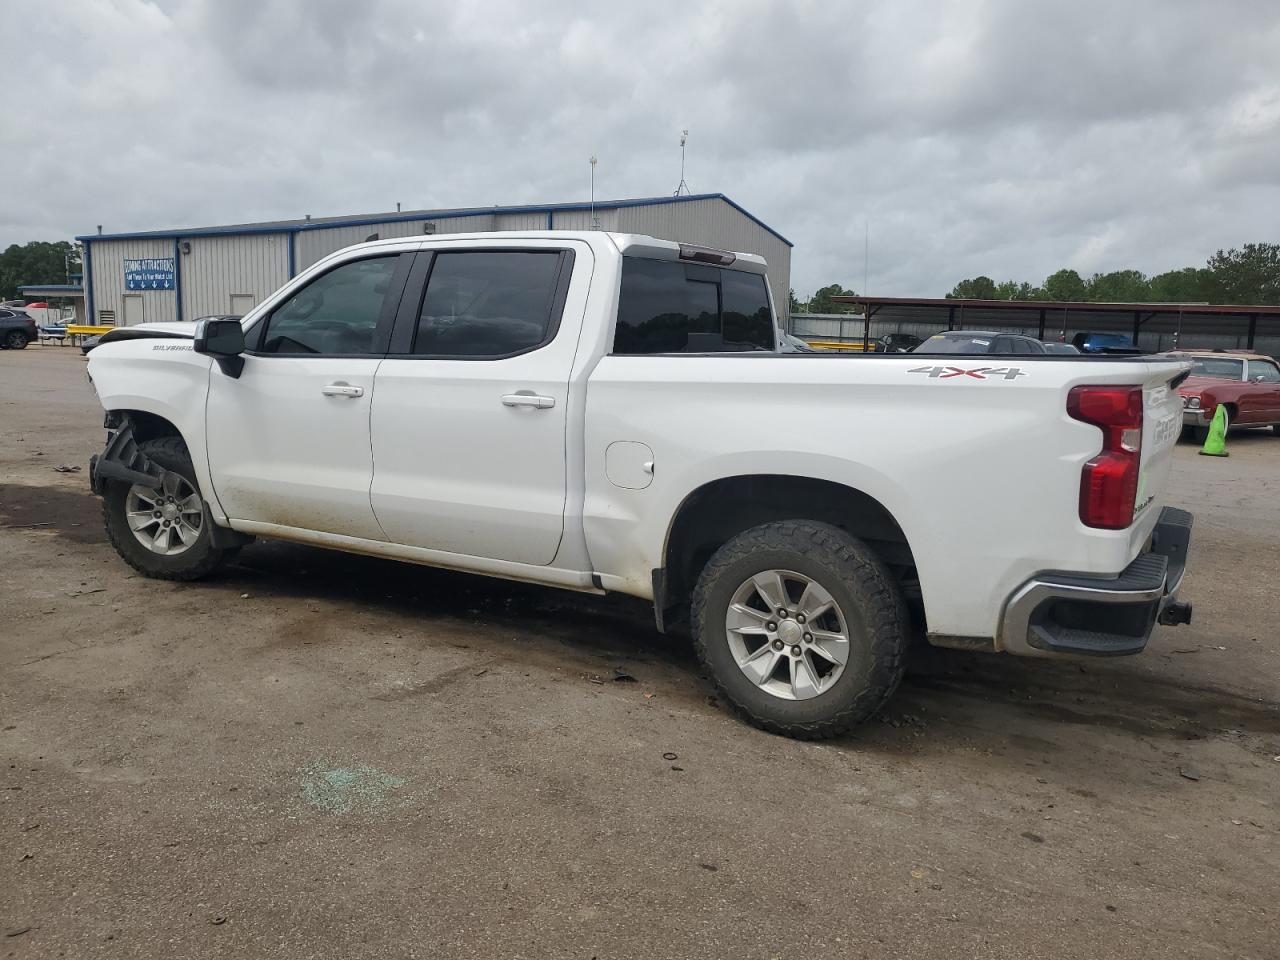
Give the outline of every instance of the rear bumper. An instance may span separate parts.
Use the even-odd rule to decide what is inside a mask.
[[[1101,578],[1086,574],[1057,572],[1041,574],[1022,585],[1007,601],[996,646],[1011,654],[1044,657],[1062,655],[1121,656],[1143,651],[1157,622],[1173,625],[1190,621],[1191,606],[1176,599],[1185,570],[1193,518],[1187,511],[1165,506],[1154,529],[1149,547],[1115,578]]]

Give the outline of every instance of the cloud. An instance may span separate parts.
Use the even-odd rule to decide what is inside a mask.
[[[194,0],[190,2],[9,0],[4,23],[32,55],[8,73],[0,123],[0,245],[93,231],[155,228],[419,207],[558,201],[586,198],[589,155],[598,154],[597,196],[619,197],[670,194],[679,178],[678,131],[690,128],[688,179],[694,191],[723,191],[794,240],[793,283],[802,295],[832,280],[862,290],[863,237],[870,222],[870,291],[887,295],[940,295],[961,278],[979,273],[1037,281],[1065,264],[1086,272],[1132,267],[1151,272],[1202,262],[1213,249],[1275,237],[1280,145],[1280,11],[1268,4],[1166,2],[1035,4],[1006,0],[861,4],[736,2],[612,4],[494,2],[445,4],[382,0],[355,5],[337,0]]]

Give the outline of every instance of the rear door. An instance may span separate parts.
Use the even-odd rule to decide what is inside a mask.
[[[519,247],[490,244],[452,244],[421,254],[396,321],[391,353],[379,368],[372,414],[373,481],[370,499],[389,541],[448,553],[538,565],[550,565],[559,549],[567,491],[566,442],[568,387],[591,270],[591,253],[587,245],[561,241],[523,241]]]

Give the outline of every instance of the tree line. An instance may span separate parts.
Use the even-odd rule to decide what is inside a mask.
[[[0,300],[16,299],[20,297],[19,287],[26,285],[67,283],[69,275],[81,273],[79,249],[70,242],[63,241],[51,242],[33,241],[22,245],[12,244],[0,254]]]
[[[1038,286],[1026,281],[1006,280],[1000,283],[985,275],[959,281],[947,295],[948,299],[1016,300],[1033,301],[1245,304],[1280,305],[1280,244],[1252,243],[1228,250],[1219,250],[1201,267],[1187,267],[1150,276],[1132,268],[1084,277],[1071,268],[1054,271]],[[854,294],[837,283],[820,288],[808,301],[800,301],[791,290],[791,312],[828,313],[852,313],[859,308],[830,300],[833,296]]]
[[[986,275],[960,281],[946,297],[951,299],[1041,300],[1081,302],[1167,302],[1280,305],[1280,244],[1252,243],[1237,249],[1218,250],[1203,267],[1188,267],[1151,276],[1134,269],[1119,270],[1083,278],[1076,270],[1062,269],[1048,276],[1040,287],[1024,281],[1007,280],[998,284]]]

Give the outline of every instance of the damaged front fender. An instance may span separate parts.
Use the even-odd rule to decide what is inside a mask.
[[[166,471],[142,453],[133,435],[133,424],[126,417],[110,436],[103,453],[90,458],[89,478],[92,491],[99,496],[104,495],[107,480],[116,479],[151,488],[159,488]]]

